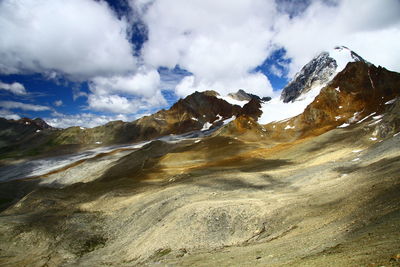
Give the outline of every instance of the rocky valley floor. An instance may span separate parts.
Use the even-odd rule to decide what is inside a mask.
[[[209,137],[188,139],[177,142],[155,141],[138,149],[116,151],[80,161],[61,169],[42,176],[0,183],[3,210],[0,215],[0,266],[252,266],[400,266],[400,252],[400,135],[391,135],[383,139],[371,137],[372,131],[362,123],[346,128],[338,128],[316,137],[310,137],[283,143],[274,143],[265,141],[251,142],[235,137],[227,137],[217,133]]]

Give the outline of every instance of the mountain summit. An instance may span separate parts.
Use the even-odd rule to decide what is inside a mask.
[[[344,69],[349,62],[357,62],[359,61],[367,63],[363,58],[353,51],[344,46],[338,46],[330,51],[326,51],[321,53],[313,59],[301,69],[301,71],[297,73],[291,82],[282,90],[281,99],[286,103],[295,101],[299,96],[308,92],[315,87],[322,87],[332,80],[335,75]]]

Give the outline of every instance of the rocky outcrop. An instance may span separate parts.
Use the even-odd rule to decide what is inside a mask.
[[[261,107],[261,103],[259,99],[253,98],[248,102],[248,103],[244,105],[240,113],[240,116],[247,116],[252,118],[257,121],[257,120],[261,115],[262,114]]]
[[[323,83],[327,82],[330,78],[335,72],[337,65],[334,59],[329,57],[329,53],[323,52],[302,68],[302,69],[294,78],[283,90],[281,94],[281,98],[285,103],[293,101],[300,96],[303,92],[307,92],[316,82]]]
[[[231,93],[227,95],[233,99],[240,101],[249,101],[253,99],[261,100],[263,101],[267,101],[271,100],[271,97],[262,97],[262,98],[256,95],[249,93],[245,92],[245,91],[241,89],[236,92],[237,93]]]
[[[20,143],[27,143],[29,144],[35,136],[41,135],[41,132],[45,130],[48,131],[52,131],[57,130],[46,123],[46,122],[39,118],[34,119],[24,118],[17,120],[8,120],[0,117],[0,149],[9,146],[16,146]]]

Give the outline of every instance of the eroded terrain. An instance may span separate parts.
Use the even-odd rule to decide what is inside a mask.
[[[399,265],[400,241],[400,163],[400,134],[390,134],[382,138],[376,135],[376,125],[368,121],[348,127],[335,129],[316,137],[307,137],[286,142],[273,142],[269,139],[261,139],[257,142],[247,136],[226,136],[222,130],[209,137],[188,139],[177,142],[155,141],[133,151],[118,151],[109,155],[102,155],[101,159],[89,159],[47,175],[2,183],[0,189],[4,193],[0,223],[0,263],[6,266],[130,266],[134,265],[161,266],[340,266],[395,266]]]

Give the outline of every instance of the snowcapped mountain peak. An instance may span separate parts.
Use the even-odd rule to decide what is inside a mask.
[[[363,59],[363,58],[353,51],[347,47],[345,46],[337,46],[329,51],[328,50],[329,57],[335,60],[335,61],[337,65],[336,69],[336,73],[342,71],[349,62],[355,62],[360,61],[368,63]]]
[[[293,79],[282,91],[281,98],[285,103],[294,101],[302,95],[307,93],[312,90],[313,87],[320,87],[329,83],[336,75],[344,69],[349,62],[361,61],[370,64],[356,53],[347,47],[345,46],[337,46],[332,49],[321,53],[315,57],[298,72]]]
[[[263,114],[259,120],[260,123],[265,124],[274,121],[282,120],[301,114],[307,106],[311,103],[324,87],[330,83],[336,75],[344,69],[349,62],[361,61],[369,65],[369,63],[356,53],[347,47],[345,46],[337,46],[330,50],[322,52],[315,57],[301,69],[282,91],[280,98],[274,98],[269,102],[262,105]]]

